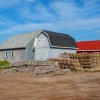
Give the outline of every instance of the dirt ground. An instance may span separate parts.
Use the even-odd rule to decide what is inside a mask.
[[[0,74],[0,100],[100,100],[100,72],[87,72],[83,73],[71,73],[64,75],[57,76],[41,77],[36,77],[32,75],[4,75]]]

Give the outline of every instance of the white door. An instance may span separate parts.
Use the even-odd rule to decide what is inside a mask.
[[[39,60],[46,60],[48,57],[48,51],[38,51],[38,57],[37,55],[38,59]]]

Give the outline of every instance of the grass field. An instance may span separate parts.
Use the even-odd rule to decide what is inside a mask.
[[[19,74],[15,75],[4,75],[0,74],[0,100],[100,100],[100,72],[92,72],[94,73],[86,72],[82,73],[71,73],[64,75],[57,76],[43,77],[36,77],[32,75],[26,74],[28,75],[23,75]]]

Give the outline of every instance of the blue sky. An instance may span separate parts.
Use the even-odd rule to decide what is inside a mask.
[[[39,29],[43,29],[53,31],[60,32],[68,34],[72,36],[77,40],[75,41],[92,40],[100,40],[100,0],[0,0],[0,43],[4,42],[5,40],[14,35],[34,31]]]

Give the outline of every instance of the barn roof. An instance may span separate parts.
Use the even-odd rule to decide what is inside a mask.
[[[100,40],[95,40],[93,41],[83,41],[77,42],[77,45],[79,49],[78,51],[85,50],[100,50]]]
[[[59,47],[72,48],[77,48],[76,44],[75,39],[70,36],[67,34],[66,34],[55,32],[43,30],[44,32],[48,34],[50,41],[51,45],[54,47]]]
[[[26,47],[29,42],[33,39],[34,39],[37,34],[39,34],[40,30],[38,31],[32,32],[30,33],[17,35],[10,38],[6,41],[0,46],[0,49],[7,49],[20,48]]]
[[[54,32],[43,30],[37,30],[39,31],[32,32],[30,33],[17,35],[10,38],[1,45],[0,50],[8,49],[21,48],[25,48],[32,39],[35,39],[36,36],[42,32],[46,33],[47,34],[49,38],[48,38],[50,42],[51,45],[49,46],[54,47],[59,47],[70,48],[74,49],[72,48],[77,48],[75,40],[70,36],[69,35],[60,33]]]

